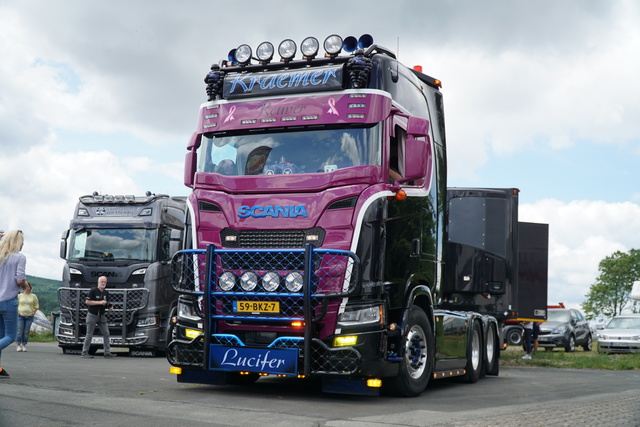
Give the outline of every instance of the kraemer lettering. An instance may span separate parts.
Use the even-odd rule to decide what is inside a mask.
[[[283,72],[243,73],[233,74],[225,77],[224,88],[224,97],[230,97],[248,95],[256,96],[267,93],[271,95],[281,93],[305,92],[311,90],[330,90],[342,88],[342,66],[331,66],[313,70],[305,69],[296,71],[290,70]]]

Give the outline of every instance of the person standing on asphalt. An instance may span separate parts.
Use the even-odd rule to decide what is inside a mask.
[[[524,331],[524,342],[526,354],[521,359],[531,359],[532,348],[533,322],[529,321],[530,322],[523,322],[522,327],[523,325]]]
[[[104,357],[109,359],[116,356],[111,354],[109,330],[105,313],[106,309],[113,310],[113,306],[109,302],[109,294],[106,289],[107,281],[106,275],[98,278],[97,287],[91,289],[87,296],[86,303],[88,310],[86,320],[86,334],[81,356],[83,358],[94,358],[88,353],[91,344],[96,325],[98,325],[103,337]]]
[[[32,293],[32,286],[27,283],[22,293],[18,295],[18,330],[16,342],[17,344],[17,351],[27,352],[26,345],[28,341],[32,323],[33,323],[35,314],[36,314],[39,308],[39,304],[37,296]]]
[[[24,241],[23,233],[19,230],[11,230],[0,241],[0,362],[1,358],[2,350],[15,341],[17,333],[18,315],[18,294],[20,289],[28,285],[25,274],[26,258],[23,254],[19,253],[22,249]],[[7,378],[10,376],[0,363],[0,373],[0,378]]]

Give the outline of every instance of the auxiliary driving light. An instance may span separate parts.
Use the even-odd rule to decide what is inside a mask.
[[[233,288],[235,284],[236,278],[234,274],[230,272],[224,272],[220,277],[218,283],[220,287],[223,291],[229,291]]]
[[[251,59],[252,51],[250,46],[246,44],[243,44],[236,48],[235,54],[235,58],[237,62],[241,65],[245,65],[249,63]]]
[[[274,52],[274,47],[272,43],[265,41],[259,45],[256,51],[257,58],[264,64],[268,63],[273,58]]]
[[[297,49],[296,45],[294,41],[290,39],[285,39],[279,44],[278,50],[279,54],[284,62],[288,62],[292,60],[296,53]]]
[[[326,54],[331,57],[335,57],[341,52],[343,45],[343,40],[338,34],[329,35],[325,40],[323,45],[325,50]]]
[[[333,347],[352,346],[356,345],[358,340],[358,336],[337,336],[336,338],[335,336],[333,343]]]
[[[240,285],[245,292],[253,291],[256,287],[258,283],[258,274],[249,271],[242,274],[240,278]]]
[[[278,289],[280,281],[280,277],[277,273],[273,272],[267,272],[262,278],[262,285],[264,289],[268,292],[272,292]]]
[[[292,272],[286,276],[285,281],[285,285],[288,291],[293,293],[298,292],[301,290],[303,283],[303,277],[301,273],[297,272]]]
[[[318,40],[314,37],[308,37],[303,40],[301,47],[301,51],[305,59],[313,59],[317,55],[319,48],[319,44]]]

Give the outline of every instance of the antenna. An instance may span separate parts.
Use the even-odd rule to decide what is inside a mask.
[[[400,41],[399,43],[399,37],[397,37],[397,41],[396,54],[396,58],[398,58],[399,60],[400,54],[399,56],[400,50],[399,45]]]

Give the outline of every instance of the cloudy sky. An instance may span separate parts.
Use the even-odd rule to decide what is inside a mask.
[[[508,2],[475,0],[309,1],[115,1],[111,2],[0,0],[0,229],[22,228],[26,234],[27,274],[60,280],[63,261],[58,257],[60,235],[67,226],[79,196],[97,191],[109,194],[142,194],[146,191],[186,196],[182,180],[186,142],[195,127],[199,105],[206,100],[203,78],[210,67],[238,45],[291,38],[299,42],[310,34],[322,40],[329,34],[352,35],[371,34],[377,43],[392,49],[407,66],[422,64],[424,72],[442,80],[446,111],[450,186],[517,187],[521,189],[520,220],[550,223],[549,301],[580,305],[597,275],[598,261],[615,251],[640,247],[640,83],[640,3],[634,0],[604,1],[513,0]]]

